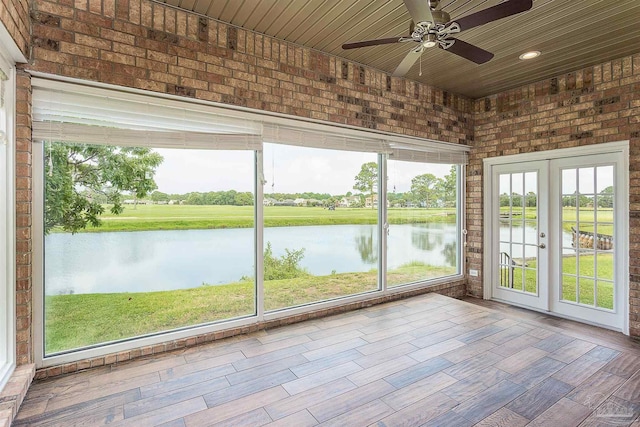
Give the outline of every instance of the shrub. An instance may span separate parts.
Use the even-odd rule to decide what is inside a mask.
[[[297,250],[293,250],[285,249],[285,255],[278,257],[274,256],[271,243],[267,242],[264,254],[264,281],[273,280],[288,279],[307,276],[309,275],[308,271],[299,265],[300,261],[304,258],[304,248]]]

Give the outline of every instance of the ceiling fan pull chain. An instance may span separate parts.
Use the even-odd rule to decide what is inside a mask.
[[[419,61],[419,76],[422,76],[422,56],[421,54]]]

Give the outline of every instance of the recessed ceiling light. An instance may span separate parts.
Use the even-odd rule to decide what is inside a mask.
[[[519,59],[524,60],[532,59],[537,57],[540,56],[541,52],[539,51],[529,51],[524,53],[519,56]]]

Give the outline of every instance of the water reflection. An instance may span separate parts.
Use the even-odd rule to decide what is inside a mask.
[[[374,233],[374,229],[370,229],[368,233],[364,230],[361,234],[355,237],[356,248],[360,255],[362,262],[369,264],[373,264],[377,263],[378,258],[378,254],[377,239]]]
[[[443,238],[443,234],[432,234],[429,229],[417,228],[413,228],[411,236],[412,245],[417,248],[421,250],[427,251],[431,251],[438,246],[442,246]]]
[[[452,242],[444,245],[443,249],[440,253],[445,257],[447,265],[451,266],[455,266],[456,264],[457,246],[456,242]]]

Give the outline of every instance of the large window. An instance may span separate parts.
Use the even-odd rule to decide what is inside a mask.
[[[455,165],[389,160],[387,168],[389,178],[387,189],[389,233],[387,243],[387,283],[390,287],[438,278],[459,273],[459,220],[458,209],[459,167]]]
[[[361,299],[399,285],[426,286],[431,281],[460,273],[460,166],[466,156],[460,147],[421,141],[399,146],[405,138],[301,122],[223,108],[34,79],[33,127],[35,175],[35,215],[42,217],[42,230],[36,234],[35,247],[44,247],[43,254],[36,254],[36,286],[41,296],[37,322],[44,325],[35,348],[42,366],[193,335],[192,327],[198,326],[198,333],[245,325],[310,309]]]
[[[45,215],[44,282],[45,304],[45,350],[47,354],[189,326],[255,314],[254,229],[254,153],[249,151],[189,150],[140,148],[57,142],[47,142],[44,146]]]
[[[331,299],[378,289],[378,156],[374,153],[364,153],[301,147],[277,144],[264,144],[265,175],[264,214],[265,221],[264,278],[265,310],[273,310]]]

